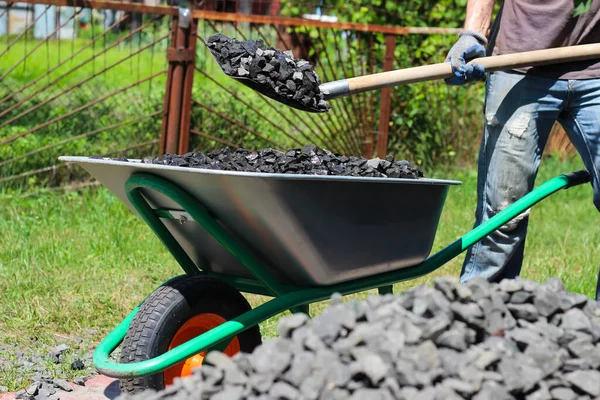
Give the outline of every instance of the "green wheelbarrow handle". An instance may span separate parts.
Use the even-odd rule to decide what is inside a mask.
[[[96,348],[93,359],[94,365],[99,372],[111,377],[120,379],[145,376],[158,373],[194,355],[218,345],[253,326],[288,309],[328,299],[334,293],[345,295],[390,285],[423,276],[436,270],[471,246],[534,205],[557,191],[590,182],[590,175],[586,169],[558,176],[544,183],[514,203],[416,266],[332,285],[301,289],[282,294],[239,316],[152,359],[133,363],[118,363],[110,360],[110,355],[122,342],[133,319],[139,308],[134,309]]]

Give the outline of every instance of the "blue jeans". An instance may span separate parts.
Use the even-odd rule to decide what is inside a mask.
[[[556,80],[511,72],[494,72],[488,74],[486,83],[485,124],[479,155],[476,217],[475,226],[488,219],[526,194],[533,189],[543,151],[555,120],[560,122],[582,159],[592,178],[594,204],[600,211],[600,79],[586,80]],[[479,275],[493,282],[517,277],[521,269],[528,223],[529,209],[468,249],[460,276],[461,284]]]

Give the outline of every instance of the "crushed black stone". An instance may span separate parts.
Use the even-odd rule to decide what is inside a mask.
[[[81,360],[77,359],[71,363],[71,369],[74,370],[81,370],[85,368],[85,365]]]
[[[409,161],[403,160],[395,161],[394,156],[389,156],[384,159],[375,158],[369,160],[365,158],[353,156],[348,157],[330,152],[313,145],[309,145],[302,148],[290,149],[284,152],[269,148],[262,149],[258,151],[251,151],[241,148],[233,150],[228,146],[205,154],[200,152],[190,152],[183,155],[165,154],[159,157],[143,157],[142,163],[217,170],[271,173],[321,175],[331,175],[344,176],[419,179],[425,177],[424,173],[419,169],[410,165]],[[119,161],[128,161],[125,157],[112,160]]]
[[[291,51],[282,51],[271,47],[267,47],[262,40],[245,40],[240,42],[234,38],[230,38],[218,32],[205,39],[206,44],[224,73],[230,76],[247,78],[269,90],[274,94],[295,102],[304,107],[309,107],[322,111],[328,111],[331,107],[325,100],[323,94],[319,89],[320,79],[308,61],[301,59],[295,59]]]
[[[520,279],[495,284],[478,278],[460,286],[453,277],[442,277],[434,280],[433,287],[418,286],[398,295],[371,296],[364,300],[342,301],[339,295],[332,296],[330,305],[320,314],[311,319],[301,313],[282,318],[278,326],[279,337],[265,341],[250,354],[240,352],[231,359],[219,352],[209,352],[204,365],[166,390],[121,395],[118,400],[151,399],[206,399],[210,398],[261,399],[476,399],[519,399],[530,400],[553,399],[600,399],[600,304],[579,294],[567,292],[557,277],[540,284]],[[519,292],[517,307],[510,300]],[[544,299],[542,307],[538,309],[535,299]]]

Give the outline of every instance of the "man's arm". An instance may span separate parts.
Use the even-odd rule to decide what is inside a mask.
[[[468,0],[467,4],[466,15],[464,27],[465,30],[471,30],[479,33],[484,36],[488,36],[487,35],[491,22],[495,0]]]

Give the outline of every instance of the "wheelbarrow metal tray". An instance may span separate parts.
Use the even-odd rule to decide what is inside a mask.
[[[449,187],[462,182],[449,180],[352,177],[238,172],[146,164],[137,159],[126,162],[84,157],[60,157],[60,160],[79,164],[137,214],[125,193],[125,184],[131,175],[138,172],[150,173],[168,180],[187,192],[212,214],[218,222],[253,253],[279,282],[309,287],[327,285],[416,265],[430,255],[440,217]],[[194,262],[203,270],[252,279],[252,274],[195,221],[183,223],[175,219],[162,219],[166,226]],[[143,189],[143,196],[154,209],[172,210],[175,216],[184,211],[175,201],[160,193]]]

